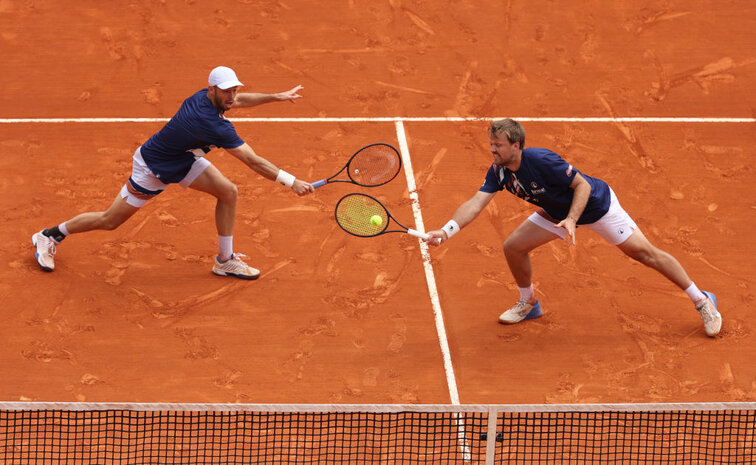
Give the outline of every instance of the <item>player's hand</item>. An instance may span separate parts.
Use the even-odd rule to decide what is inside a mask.
[[[276,94],[277,99],[282,101],[284,100],[288,100],[293,103],[295,103],[295,100],[302,97],[302,96],[298,94],[299,90],[303,89],[303,85],[299,85],[289,90]]]
[[[310,193],[314,192],[314,187],[309,183],[305,181],[299,179],[295,179],[294,183],[291,188],[297,195],[302,196],[306,195]]]
[[[576,230],[576,221],[569,217],[568,217],[553,226],[557,228],[563,227],[567,232],[569,236],[568,247],[576,244],[575,232]]]
[[[439,246],[448,239],[447,235],[445,231],[441,230],[434,230],[427,233],[429,238],[423,240],[427,243],[434,246]]]

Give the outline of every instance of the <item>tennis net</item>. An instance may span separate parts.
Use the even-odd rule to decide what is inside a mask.
[[[35,402],[0,402],[0,462],[7,464],[290,464],[339,464],[343,463],[418,464],[638,463],[690,464],[695,463],[755,463],[756,403],[514,405],[328,405],[59,403]]]

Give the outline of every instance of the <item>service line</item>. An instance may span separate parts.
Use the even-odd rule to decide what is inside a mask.
[[[588,123],[609,123],[613,122],[638,123],[756,123],[756,118],[700,117],[540,117],[508,116],[518,121],[529,122],[565,122]],[[228,119],[233,122],[257,122],[261,123],[270,122],[276,123],[281,122],[287,123],[306,122],[406,122],[464,122],[485,121],[504,118],[505,117],[320,117],[266,118],[243,117]],[[0,118],[0,124],[54,123],[138,123],[167,122],[170,118],[142,118],[138,117],[130,118],[85,118]]]

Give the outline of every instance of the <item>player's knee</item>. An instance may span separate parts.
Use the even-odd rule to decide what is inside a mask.
[[[627,253],[627,255],[644,265],[654,268],[657,261],[656,258],[656,254],[651,250],[639,249]]]
[[[235,204],[238,198],[238,187],[233,183],[229,181],[223,187],[218,194],[218,199],[225,203],[231,203]]]
[[[528,251],[523,249],[520,243],[511,236],[504,241],[502,246],[503,252],[504,250],[505,255],[520,254],[525,253]]]

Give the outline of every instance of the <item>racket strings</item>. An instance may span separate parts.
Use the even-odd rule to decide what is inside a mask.
[[[397,152],[391,147],[387,145],[377,144],[368,147],[359,152],[352,160],[349,167],[349,177],[356,183],[366,186],[374,186],[383,184],[392,180],[398,173],[401,168],[401,160]]]
[[[341,200],[337,206],[335,214],[338,224],[346,231],[354,235],[366,237],[374,236],[384,231],[388,223],[388,214],[384,207],[378,202],[370,197],[359,195],[348,195]],[[382,220],[380,224],[373,224],[370,219],[375,215],[380,216]]]

